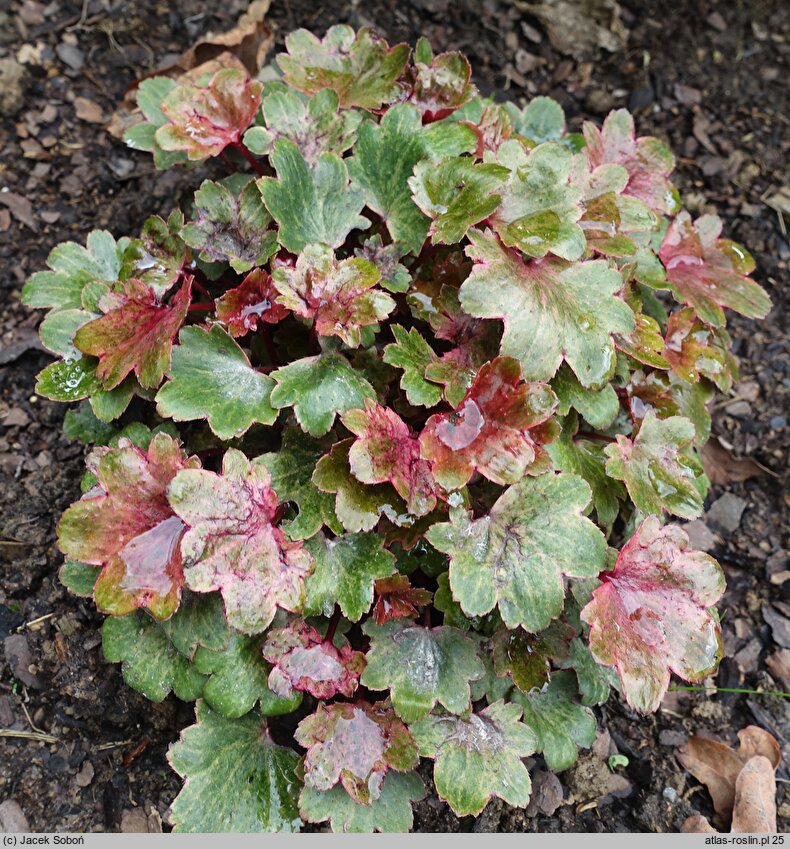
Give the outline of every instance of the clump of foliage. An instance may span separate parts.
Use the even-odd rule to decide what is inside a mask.
[[[406,830],[425,788],[415,769],[422,757],[433,761],[436,789],[458,815],[479,814],[493,795],[523,807],[531,794],[523,757],[539,752],[553,771],[567,768],[596,735],[593,710],[616,688],[637,712],[655,711],[673,674],[694,682],[714,671],[722,648],[714,605],[723,592],[723,575],[711,556],[691,550],[680,520],[700,516],[707,485],[697,451],[709,436],[712,388],[729,389],[737,370],[725,328],[724,308],[760,318],[771,302],[749,275],[755,265],[744,249],[720,237],[720,219],[684,213],[670,180],[674,157],[657,138],[635,136],[633,118],[623,109],[569,134],[560,105],[540,96],[523,108],[478,97],[464,56],[384,43],[368,31],[336,26],[322,40],[298,30],[278,60],[282,78],[264,85],[231,68],[183,85],[160,76],[139,85],[143,121],[129,131],[128,144],[151,152],[159,168],[221,158],[232,173],[200,184],[189,210],[147,220],[138,239],[92,231],[85,245],[62,243],[24,287],[25,303],[50,310],[40,328],[44,346],[62,358],[40,373],[37,390],[48,399],[84,402],[66,415],[67,433],[93,445],[80,498],[58,525],[63,584],[105,612],[104,652],[148,698],[196,700],[197,720],[171,749],[170,763],[186,782],[172,809],[173,826],[184,831],[298,830],[304,822],[330,822],[334,830]]]

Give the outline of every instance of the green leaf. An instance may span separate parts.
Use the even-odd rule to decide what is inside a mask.
[[[408,724],[424,718],[439,701],[450,713],[461,714],[470,709],[469,681],[482,677],[484,670],[478,657],[475,643],[460,630],[449,627],[428,628],[391,620],[380,627],[370,620],[363,627],[363,631],[371,640],[371,648],[367,655],[367,665],[360,682],[371,690],[389,690],[395,712]]]
[[[599,390],[585,388],[567,366],[562,365],[552,382],[552,386],[559,400],[558,412],[565,417],[572,406],[594,429],[605,430],[610,426],[619,412],[620,404],[617,394],[611,384],[606,384]]]
[[[313,440],[298,428],[288,427],[284,430],[282,445],[279,451],[262,455],[259,459],[265,464],[272,477],[272,486],[280,502],[292,502],[299,508],[297,517],[282,523],[281,528],[292,540],[307,539],[315,535],[325,525],[337,535],[342,533],[342,527],[334,512],[334,499],[331,494],[320,491],[311,479],[317,462],[326,452],[330,443]]]
[[[416,108],[408,104],[397,104],[387,111],[379,124],[367,120],[360,126],[358,140],[354,148],[354,156],[349,163],[349,169],[353,182],[365,190],[367,206],[384,218],[393,241],[401,242],[414,254],[418,254],[427,236],[430,220],[413,201],[407,180],[411,177],[417,163],[426,157],[421,116]]]
[[[102,645],[106,660],[110,662],[121,662],[124,681],[152,701],[160,702],[172,691],[183,701],[193,701],[201,694],[206,679],[192,663],[178,652],[160,626],[146,614],[136,612],[128,616],[106,618],[102,628]]]
[[[399,325],[392,325],[391,330],[397,342],[386,345],[383,355],[384,362],[402,369],[404,373],[399,384],[406,393],[407,399],[412,406],[434,407],[442,397],[442,390],[433,383],[428,382],[424,377],[426,366],[438,361],[436,354],[415,327],[408,331]]]
[[[487,614],[497,605],[507,627],[512,629],[521,625],[528,631],[537,632],[547,627],[562,611],[564,594],[563,575],[581,577],[597,575],[603,569],[606,546],[604,535],[581,513],[590,501],[591,491],[585,481],[575,475],[562,473],[557,475],[545,474],[535,478],[526,478],[505,490],[486,516],[473,521],[463,510],[456,510],[449,523],[433,525],[425,536],[432,545],[450,556],[450,583],[454,596],[468,616]]]
[[[200,252],[200,258],[207,262],[228,262],[236,272],[243,273],[256,266],[262,266],[277,250],[277,234],[272,230],[266,230],[271,221],[256,183],[250,180],[237,198],[226,185],[206,179],[195,194],[195,204],[198,217],[183,228],[181,234],[186,244]]]
[[[264,660],[261,651],[264,637],[248,637],[231,630],[227,647],[221,651],[214,651],[201,647],[196,650],[194,668],[209,677],[203,689],[203,698],[212,709],[231,719],[247,714],[258,703],[262,714],[275,716],[294,711],[301,702],[302,694],[297,692],[287,700],[276,696],[268,686],[268,678],[271,668]]]
[[[382,548],[383,539],[380,535],[372,533],[357,533],[338,536],[333,539],[327,539],[321,535],[314,536],[306,545],[315,560],[315,570],[306,582],[307,597],[303,614],[331,616],[337,602],[344,615],[353,622],[357,622],[370,608],[373,602],[374,583],[377,579],[388,577],[395,572],[395,557]]]
[[[519,111],[511,104],[505,104],[513,120],[515,131],[536,144],[559,140],[565,132],[565,118],[563,110],[559,103],[548,97],[540,96],[531,100],[523,110]]]
[[[407,180],[415,203],[432,221],[430,231],[433,243],[454,244],[461,241],[469,228],[491,215],[501,202],[501,195],[497,193],[510,172],[507,168],[494,164],[476,164],[471,157],[450,157],[440,162],[422,161],[414,169],[414,175]]]
[[[535,751],[536,739],[532,730],[520,721],[521,707],[499,701],[468,717],[429,716],[410,727],[422,755],[435,760],[434,777],[437,792],[459,816],[479,814],[494,795],[512,806],[526,807],[532,790],[529,774],[521,759]]]
[[[89,598],[93,596],[95,584],[101,570],[99,567],[73,560],[67,560],[58,572],[58,577],[62,585],[73,594],[79,597]]]
[[[91,320],[98,317],[96,313],[88,312],[82,309],[66,309],[62,310],[52,310],[44,319],[39,327],[39,336],[44,347],[66,359],[74,359],[80,357],[83,353],[74,345],[74,336],[81,327]]]
[[[511,698],[523,707],[523,722],[532,729],[537,739],[536,750],[543,754],[549,769],[555,772],[561,771],[572,765],[578,757],[578,748],[591,746],[595,739],[597,723],[591,710],[579,704],[573,673],[569,671],[554,672],[546,690],[523,694],[515,690]]]
[[[186,782],[172,806],[171,819],[175,831],[195,833],[230,833],[297,832],[301,825],[297,803],[300,785],[296,775],[298,756],[294,751],[277,745],[273,742],[262,718],[255,713],[230,721],[200,701],[196,705],[197,723],[185,729],[167,754],[170,765]]]
[[[83,309],[82,293],[87,285],[98,282],[108,284],[115,282],[119,276],[125,240],[117,243],[109,232],[102,230],[94,230],[89,233],[85,247],[72,242],[64,242],[53,248],[47,259],[48,271],[35,272],[28,280],[22,290],[23,304],[33,308],[74,309]]]
[[[199,646],[215,651],[221,651],[228,645],[230,634],[220,593],[198,594],[184,589],[178,611],[169,619],[160,624],[162,629],[176,649],[187,658],[193,659]]]
[[[227,440],[240,436],[255,422],[272,425],[278,414],[269,401],[274,383],[271,378],[256,371],[239,345],[217,325],[208,330],[195,326],[184,327],[179,336],[179,345],[173,348],[171,369],[167,375],[169,379],[156,395],[157,411],[161,416],[179,421],[207,419],[210,428],[220,439]]]
[[[350,472],[349,453],[353,440],[344,440],[334,445],[329,453],[318,462],[312,480],[322,492],[336,493],[335,514],[348,532],[370,531],[377,523],[383,514],[396,525],[411,525],[415,519],[409,515],[405,502],[388,484],[364,485]]]
[[[55,401],[70,402],[84,399],[100,391],[102,387],[95,373],[98,361],[93,358],[85,357],[80,357],[76,359],[67,359],[58,361],[48,366],[38,374],[35,390],[37,394]]]
[[[359,111],[345,110],[338,114],[338,96],[329,89],[320,90],[311,99],[283,87],[267,95],[263,100],[262,109],[266,127],[252,127],[244,134],[244,143],[254,154],[270,154],[277,140],[283,138],[291,140],[308,163],[314,164],[322,153],[331,153],[340,156],[354,144],[357,129],[363,117]]]
[[[645,415],[634,441],[619,434],[616,444],[606,445],[605,452],[607,456],[606,471],[609,476],[624,482],[636,507],[646,514],[661,515],[662,510],[687,519],[698,518],[703,512],[703,499],[694,483],[702,470],[696,462],[682,452],[694,441],[695,431],[691,421],[679,415],[661,420],[652,410]]]
[[[504,321],[505,330],[500,353],[516,357],[521,361],[525,380],[546,380],[552,378],[564,359],[574,371],[582,385],[588,388],[599,388],[613,376],[616,362],[614,343],[610,334],[628,332],[634,328],[634,313],[616,294],[623,286],[622,277],[603,260],[568,263],[559,259],[525,262],[513,251],[507,250],[491,232],[472,231],[469,235],[472,244],[465,251],[476,263],[471,274],[463,283],[460,293],[461,305],[466,312],[478,318],[498,318]]]
[[[617,687],[617,675],[614,670],[598,663],[593,656],[589,648],[583,639],[577,637],[571,643],[571,655],[570,659],[560,661],[559,666],[564,669],[573,669],[576,675],[583,705],[602,705],[608,700],[611,687]]]
[[[334,833],[399,833],[411,831],[413,823],[412,802],[421,800],[426,792],[423,782],[416,773],[398,773],[390,770],[384,779],[380,796],[367,805],[359,804],[352,799],[341,785],[336,785],[327,791],[320,791],[310,787],[304,787],[299,800],[300,815],[308,822],[319,823],[329,821]]]
[[[574,629],[565,623],[555,620],[548,628],[539,634],[529,634],[520,628],[512,631],[500,629],[492,637],[493,663],[497,676],[508,676],[521,692],[528,692],[533,689],[540,689],[547,685],[551,678],[551,665],[568,655],[569,650],[568,645],[574,634]]]
[[[278,382],[271,395],[271,404],[277,408],[293,406],[297,421],[304,431],[315,437],[328,433],[334,422],[336,414],[355,408],[363,407],[366,399],[376,399],[375,391],[362,374],[353,368],[343,356],[337,353],[327,353],[322,355],[300,359],[273,372],[272,377]]]
[[[321,154],[313,168],[306,162],[296,145],[288,139],[279,139],[270,158],[279,178],[262,177],[258,183],[268,209],[280,227],[279,241],[288,250],[297,255],[307,244],[322,243],[338,249],[353,229],[366,229],[370,222],[359,214],[366,202],[363,190],[349,185],[348,171],[344,160],[334,154]]]
[[[489,220],[505,245],[518,248],[528,256],[541,257],[550,252],[566,260],[578,260],[586,249],[585,233],[576,222],[582,217],[581,190],[570,182],[574,156],[563,145],[556,143],[542,144],[528,154],[520,142],[514,139],[504,142],[497,152],[496,162],[510,170],[510,176],[501,191],[502,202]]]
[[[375,110],[398,99],[403,92],[399,81],[409,56],[409,48],[405,43],[389,48],[385,40],[374,37],[369,28],[362,28],[356,33],[349,25],[335,25],[330,28],[322,41],[305,29],[296,30],[286,37],[285,43],[288,53],[278,55],[277,61],[284,74],[287,83],[311,95],[328,87],[337,94],[340,106],[344,108],[355,106]]]
[[[67,410],[64,419],[64,433],[69,440],[80,440],[84,444],[107,444],[116,431],[114,427],[98,419],[88,403],[84,402],[75,410]]]
[[[137,104],[145,120],[130,127],[124,132],[124,141],[130,148],[153,153],[154,166],[159,169],[166,169],[178,163],[186,162],[187,158],[185,153],[179,151],[173,152],[163,150],[156,141],[156,130],[168,122],[168,119],[162,111],[161,104],[177,83],[165,75],[141,80],[136,93]]]
[[[599,525],[609,529],[619,513],[619,500],[625,500],[625,492],[622,484],[608,476],[605,469],[606,457],[602,443],[592,439],[587,439],[577,436],[578,428],[578,416],[572,412],[564,421],[562,431],[558,439],[545,447],[556,470],[575,474],[583,478],[592,489],[592,499]]]

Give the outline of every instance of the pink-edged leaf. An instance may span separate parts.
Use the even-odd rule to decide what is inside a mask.
[[[330,247],[321,244],[307,245],[300,255],[294,268],[282,266],[276,269],[273,275],[274,284],[279,293],[278,302],[298,315],[314,320],[316,332],[323,336],[339,336],[350,348],[360,345],[362,327],[373,325],[382,320],[396,307],[390,294],[374,288],[380,279],[380,272],[373,264],[362,258],[354,258],[338,261]]]
[[[277,292],[268,273],[263,269],[255,268],[247,275],[240,285],[225,292],[216,302],[216,316],[234,338],[242,337],[249,332],[257,330],[259,323],[275,324],[283,320],[289,313],[286,307],[276,302]]]
[[[738,367],[736,359],[730,352],[731,340],[726,330],[707,325],[698,319],[693,309],[687,308],[671,315],[667,323],[665,356],[676,373],[689,382],[696,382],[703,376],[713,380],[721,391],[726,392],[731,388],[734,379],[738,377]]]
[[[132,279],[124,283],[124,294],[108,293],[101,298],[100,305],[107,314],[80,327],[74,338],[75,345],[83,352],[99,358],[96,374],[106,390],[115,388],[133,371],[142,386],[148,388],[157,388],[170,366],[173,341],[185,320],[191,299],[192,278],[189,277],[168,304],[162,303],[151,288],[141,281]]]
[[[429,418],[420,436],[421,456],[431,461],[434,478],[447,489],[457,489],[465,485],[476,470],[496,484],[505,485],[515,483],[527,473],[545,470],[549,461],[539,443],[552,433],[545,427],[557,405],[557,397],[547,384],[522,382],[519,361],[509,357],[499,357],[481,368],[462,404],[453,413],[438,413]],[[540,434],[536,440],[530,432],[534,429]]]
[[[156,143],[165,151],[184,151],[190,160],[200,160],[219,155],[227,146],[239,142],[242,135],[254,118],[260,105],[262,83],[250,80],[245,70],[234,68],[225,68],[216,72],[205,88],[189,83],[177,86],[162,100],[161,111],[169,121],[157,129],[155,136]]]
[[[412,587],[407,576],[398,574],[391,577],[377,580],[375,584],[376,599],[373,609],[373,617],[379,626],[390,620],[397,619],[414,619],[418,614],[418,607],[429,604],[434,596],[429,590]]]
[[[651,516],[644,521],[621,551],[612,571],[602,573],[603,584],[594,591],[592,598],[580,615],[590,626],[590,647],[598,663],[616,667],[627,702],[644,713],[656,710],[668,686],[671,671],[687,681],[700,681],[714,670],[722,653],[720,627],[709,609],[722,596],[725,586],[723,574],[715,560],[702,552],[688,550],[688,535],[680,526],[670,525],[661,528],[658,518]]]
[[[664,143],[653,137],[636,137],[633,117],[625,108],[609,113],[600,130],[590,122],[585,123],[583,129],[590,166],[594,169],[604,164],[617,164],[625,168],[628,173],[628,180],[623,193],[642,201],[657,212],[672,215],[680,209],[678,193],[667,178],[674,168],[675,158]]]
[[[688,212],[683,211],[673,221],[667,231],[658,254],[666,270],[666,288],[670,288],[678,300],[694,308],[701,320],[722,327],[725,323],[724,306],[746,316],[756,318],[764,317],[771,309],[772,303],[765,290],[747,276],[754,270],[755,264],[749,253],[739,245],[729,240],[719,238],[722,227],[722,221],[716,215],[703,215],[693,222]]]
[[[274,665],[268,680],[269,687],[279,696],[289,699],[295,690],[305,691],[320,699],[329,699],[339,694],[348,697],[352,696],[359,684],[359,678],[366,665],[364,653],[353,650],[347,643],[338,649],[332,642],[325,641],[321,634],[304,621],[297,621],[287,627],[268,631],[262,650],[264,658]]]
[[[349,452],[349,462],[352,473],[361,483],[372,484],[390,482],[398,493],[406,502],[411,513],[418,516],[427,515],[436,505],[436,486],[428,462],[420,458],[420,445],[418,440],[412,436],[408,427],[394,411],[368,400],[364,409],[351,410],[343,414],[342,419],[344,425],[357,436]]]
[[[282,531],[273,525],[279,502],[271,486],[271,477],[260,457],[251,462],[239,451],[230,448],[224,456],[221,474],[195,469],[180,472],[169,486],[168,497],[173,510],[188,527],[181,544],[187,584],[196,592],[221,591],[229,623],[238,630],[248,634],[258,634],[269,626],[278,607],[294,612],[299,610],[305,599],[304,580],[313,568],[313,559],[300,542],[290,542]]]
[[[176,474],[185,469],[195,469],[200,465],[197,457],[185,458],[177,441],[162,432],[152,439],[146,451],[142,451],[125,438],[120,439],[117,448],[97,447],[88,457],[88,468],[97,478],[97,485],[65,512],[58,526],[58,543],[63,553],[82,562],[102,567],[94,589],[94,597],[100,611],[121,617],[143,606],[158,619],[168,619],[178,608],[184,579],[179,544],[185,525],[174,513],[167,500],[167,487]]]
[[[451,114],[470,100],[476,93],[476,88],[471,82],[471,67],[467,59],[460,52],[447,52],[434,56],[426,38],[419,38],[415,50],[413,77],[413,89],[409,99],[421,112],[425,123],[439,120]]]
[[[418,762],[417,747],[408,729],[389,706],[381,703],[374,705],[360,701],[353,703],[320,704],[316,712],[302,720],[294,734],[294,739],[308,750],[304,762],[305,786],[324,791],[340,782],[351,797],[360,804],[368,804],[379,797],[385,775],[390,768],[402,772],[412,769]]]

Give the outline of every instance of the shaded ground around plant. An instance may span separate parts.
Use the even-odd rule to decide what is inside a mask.
[[[228,1],[216,15],[196,0],[94,0],[85,6],[80,2],[11,2],[0,6],[0,58],[22,61],[0,61],[0,288],[0,640],[0,728],[49,734],[49,740],[0,739],[0,800],[15,799],[33,831],[157,828],[180,784],[165,763],[166,749],[192,717],[191,707],[171,698],[155,706],[123,685],[119,670],[102,662],[98,617],[88,604],[68,596],[56,580],[55,522],[64,508],[77,497],[83,450],[62,436],[63,407],[33,397],[34,376],[50,359],[37,346],[35,328],[40,318],[19,306],[21,284],[59,240],[82,240],[91,228],[108,228],[117,236],[136,232],[147,213],[165,213],[197,184],[195,173],[154,173],[149,161],[110,139],[101,128],[131,81],[211,30],[229,29],[245,3]],[[729,588],[721,607],[728,656],[717,678],[718,686],[790,691],[790,563],[788,559],[788,406],[790,367],[787,315],[790,213],[790,178],[786,169],[790,140],[786,81],[790,72],[790,23],[782,0],[751,3],[624,1],[620,20],[597,31],[586,21],[579,32],[594,35],[614,52],[583,51],[577,34],[567,45],[557,43],[568,27],[548,33],[546,16],[518,0],[420,0],[320,3],[313,0],[275,0],[271,14],[280,48],[284,34],[301,25],[321,32],[334,22],[374,26],[391,41],[427,35],[436,48],[466,51],[482,91],[517,100],[544,93],[561,101],[575,130],[586,117],[600,120],[610,108],[625,105],[635,112],[640,133],[660,135],[679,153],[677,183],[694,213],[715,207],[724,219],[727,234],[748,246],[758,259],[757,279],[770,291],[776,307],[764,323],[735,319],[732,330],[743,373],[733,398],[716,400],[713,430],[737,457],[753,457],[774,473],[713,488],[705,518],[693,527],[695,542],[707,546],[727,570]],[[732,739],[735,729],[754,722],[774,734],[790,756],[790,707],[785,699],[733,694],[709,695],[674,693],[655,717],[638,718],[614,701],[598,712],[604,736],[556,785],[535,762],[533,774],[546,810],[563,801],[552,816],[491,804],[479,819],[458,820],[433,796],[416,806],[416,828],[429,831],[675,831],[693,810],[713,815],[708,795],[673,759],[674,748],[703,729]],[[605,759],[615,748],[630,760],[614,782]],[[789,824],[790,800],[779,783],[780,831]]]

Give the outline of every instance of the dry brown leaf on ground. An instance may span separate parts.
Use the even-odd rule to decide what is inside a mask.
[[[737,750],[722,742],[699,734],[691,738],[688,742],[677,750],[676,756],[683,767],[708,788],[717,814],[729,822],[735,804],[737,779],[745,764],[754,757],[764,757],[775,770],[781,758],[780,746],[773,736],[757,726],[749,726],[738,732],[739,746]]]
[[[765,473],[773,475],[772,471],[751,458],[739,459],[734,458],[728,449],[723,446],[714,435],[700,450],[701,459],[705,472],[713,485],[725,485],[732,482],[740,482]]]
[[[246,12],[241,15],[235,27],[224,33],[201,40],[186,51],[173,63],[146,75],[142,79],[160,76],[167,76],[176,79],[194,80],[205,74],[211,74],[223,68],[233,67],[244,69],[253,77],[257,76],[274,42],[274,35],[264,19],[272,0],[253,0]],[[125,131],[142,119],[136,104],[136,90],[141,80],[137,80],[127,91],[119,107],[113,115],[107,127],[108,133],[116,138],[123,138]]]
[[[681,829],[681,833],[719,833],[710,824],[706,817],[698,813],[688,817],[682,824]]]
[[[735,799],[731,833],[764,833],[777,831],[776,784],[773,765],[769,759],[761,755],[757,755],[749,760],[738,775],[735,788]]]

